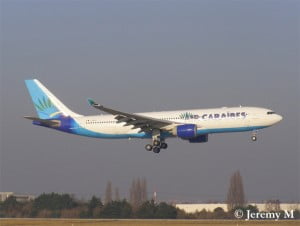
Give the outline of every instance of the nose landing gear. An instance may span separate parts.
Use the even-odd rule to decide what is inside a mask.
[[[251,138],[252,141],[257,141],[257,131],[253,131]]]

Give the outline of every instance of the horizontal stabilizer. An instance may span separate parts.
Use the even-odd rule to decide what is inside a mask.
[[[34,124],[45,126],[55,127],[59,127],[61,123],[59,120],[50,120],[52,119],[46,120],[48,119],[42,119],[35,117],[28,116],[24,116],[24,118],[28,119],[33,121],[33,125]]]

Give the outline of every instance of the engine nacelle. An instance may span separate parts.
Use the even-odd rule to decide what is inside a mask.
[[[173,134],[183,139],[188,139],[195,138],[197,135],[197,126],[194,124],[187,124],[183,125],[180,125],[174,128]]]
[[[208,142],[208,134],[204,134],[206,135],[201,135],[194,138],[189,139],[189,142],[192,143],[203,143]]]

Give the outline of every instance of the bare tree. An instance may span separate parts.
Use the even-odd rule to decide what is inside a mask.
[[[130,190],[130,202],[134,209],[137,209],[141,204],[147,200],[147,186],[146,179],[142,179],[138,178],[132,181],[132,184]]]
[[[112,186],[111,181],[108,181],[107,184],[105,194],[105,204],[110,203],[112,200]]]
[[[115,189],[115,201],[120,201],[120,199],[119,190],[117,186]]]
[[[241,207],[245,205],[245,197],[243,185],[242,178],[239,171],[235,171],[237,172],[234,172],[230,179],[230,184],[229,189],[227,195],[227,207],[229,211],[237,207]]]
[[[142,191],[141,198],[142,202],[143,202],[147,201],[148,197],[147,199],[147,183],[146,178],[143,178],[141,184],[141,193]]]
[[[136,184],[135,179],[133,179],[130,189],[130,202],[133,208],[136,208],[136,197],[135,192]]]
[[[139,206],[142,204],[142,199],[141,194],[142,196],[141,183],[140,178],[138,178],[136,182],[135,192],[136,200],[136,205]]]

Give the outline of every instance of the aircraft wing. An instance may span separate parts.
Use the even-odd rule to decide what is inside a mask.
[[[105,107],[96,103],[92,100],[88,99],[89,104],[95,108],[107,113],[114,115],[115,115],[115,120],[116,118],[118,124],[119,123],[125,122],[125,126],[133,126],[133,129],[140,128],[140,132],[150,132],[154,129],[169,131],[173,128],[176,123],[171,121],[158,119],[137,114],[123,112]]]

